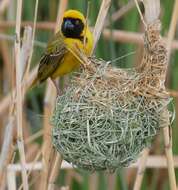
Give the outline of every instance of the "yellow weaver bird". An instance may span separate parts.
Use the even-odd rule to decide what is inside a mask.
[[[59,94],[59,89],[58,89],[54,79],[58,77],[69,73],[80,66],[80,62],[75,53],[78,49],[86,55],[89,56],[93,47],[93,37],[90,31],[85,18],[81,12],[74,10],[69,10],[64,13],[62,22],[60,30],[55,35],[48,43],[47,47],[44,54],[41,59],[39,64],[37,76],[32,83],[32,87],[38,83],[45,81],[49,77],[51,78]]]

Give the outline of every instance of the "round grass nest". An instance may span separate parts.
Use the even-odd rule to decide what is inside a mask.
[[[62,155],[65,160],[80,168],[92,171],[99,170],[103,170],[107,169],[112,171],[120,167],[124,167],[135,161],[138,157],[141,151],[146,147],[150,146],[151,141],[158,131],[165,124],[169,122],[169,117],[161,116],[167,111],[167,106],[170,101],[168,94],[165,90],[164,83],[167,60],[167,51],[159,35],[158,23],[149,26],[146,32],[145,39],[146,45],[144,51],[143,59],[141,63],[137,68],[129,69],[119,69],[111,67],[110,63],[93,57],[89,58],[82,68],[80,72],[71,79],[70,84],[63,95],[58,97],[52,119],[53,128],[52,133],[52,137],[53,143],[56,148]]]

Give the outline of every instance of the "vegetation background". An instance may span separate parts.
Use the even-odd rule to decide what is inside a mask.
[[[138,64],[141,60],[143,44],[140,43],[140,32],[143,32],[143,26],[133,0],[112,0],[112,4],[107,18],[106,23],[111,35],[102,35],[97,47],[96,56],[108,60],[113,60],[120,57],[119,61],[115,62],[114,66],[123,67],[132,67]],[[71,190],[122,190],[132,189],[135,179],[136,169],[119,169],[116,173],[112,174],[105,172],[100,172],[92,174],[75,169],[61,169],[59,177],[55,180],[56,187],[69,186]],[[3,10],[0,9],[0,98],[1,96],[0,105],[3,105],[2,102],[14,85],[15,76],[14,71],[14,48],[16,11],[17,1],[11,0]],[[46,84],[43,84],[28,92],[27,93],[24,103],[23,126],[25,139],[29,140],[25,146],[27,162],[33,161],[44,143],[43,133],[44,119],[46,117],[44,110],[44,101]],[[44,49],[46,43],[53,34],[57,15],[59,0],[39,0],[37,19],[37,24],[35,38],[35,44],[31,64],[31,69],[37,64]],[[178,130],[178,74],[178,41],[175,41],[175,47],[172,51],[167,81],[167,86],[175,96],[173,102],[176,112],[176,117],[173,124],[173,151],[174,155],[178,155],[178,140],[177,136]],[[167,168],[148,168],[143,178],[142,190],[169,190],[169,185]],[[162,24],[162,35],[167,37],[173,11],[175,0],[161,0],[161,13],[160,17]],[[22,25],[32,24],[34,19],[35,0],[23,0]],[[6,109],[2,111],[0,106],[0,146],[2,147],[4,136],[4,132],[8,122],[10,109]],[[94,26],[99,9],[101,4],[101,0],[90,0],[89,26]],[[88,0],[68,0],[67,8],[76,9],[82,11],[85,15],[87,12]],[[164,155],[164,147],[162,135],[158,135],[153,144],[150,154],[159,155]],[[38,179],[40,179],[40,171],[32,172],[30,179],[31,183],[30,188],[35,190],[39,187]],[[13,158],[14,163],[19,162],[19,156],[17,152]],[[19,173],[17,173],[17,186],[20,186],[21,182]],[[178,35],[178,29],[174,38],[176,39]],[[120,32],[122,31],[124,37],[120,37]],[[178,180],[178,171],[176,168],[176,176]],[[143,6],[140,7],[144,12]],[[178,163],[178,157],[175,158]],[[21,31],[23,34],[23,27]]]

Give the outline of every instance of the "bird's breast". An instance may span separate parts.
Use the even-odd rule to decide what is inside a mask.
[[[89,55],[91,51],[91,45],[88,41],[84,46],[83,42],[78,39],[66,38],[65,40],[64,38],[64,43],[65,43],[68,50],[68,51],[64,56],[64,57],[60,63],[59,62],[59,66],[55,72],[53,73],[52,78],[57,78],[57,77],[65,75],[73,71],[79,67],[80,66],[80,62],[79,59],[76,58],[76,56],[78,53],[78,51],[82,51],[84,54]]]
[[[67,52],[63,59],[59,64],[59,66],[55,72],[53,73],[52,78],[57,78],[57,77],[65,75],[71,72],[79,67],[80,63],[78,60],[72,53],[68,52],[68,54]]]

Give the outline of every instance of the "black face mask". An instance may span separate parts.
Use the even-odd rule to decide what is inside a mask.
[[[62,23],[61,30],[64,36],[70,38],[76,38],[81,39],[82,36],[81,35],[83,31],[84,27],[84,23],[79,19],[73,18],[64,18]]]

